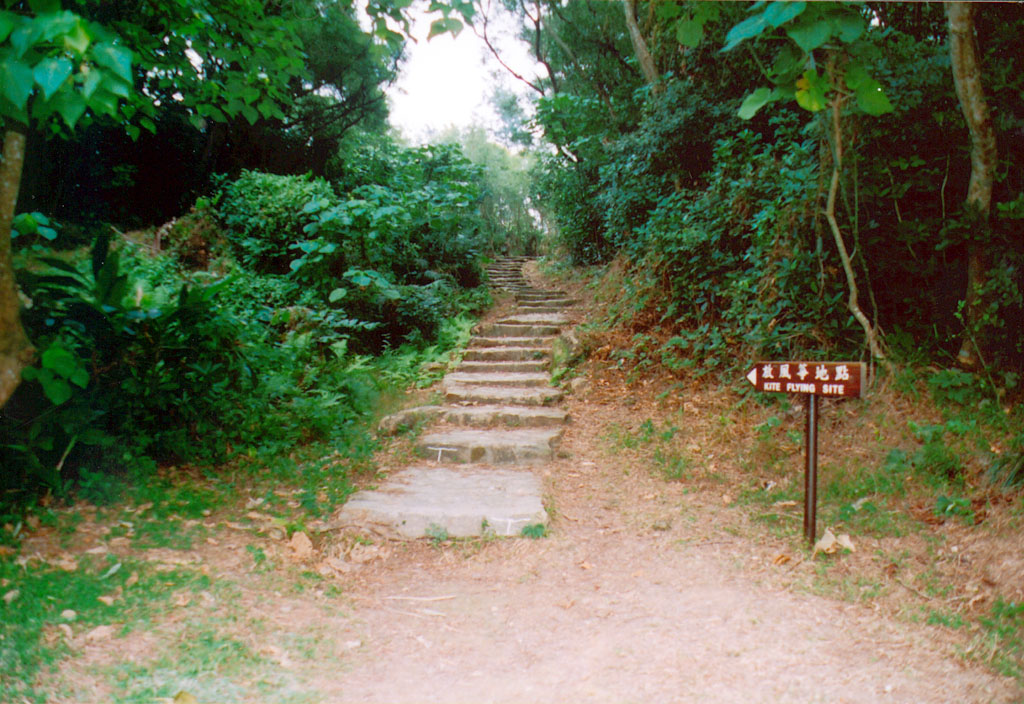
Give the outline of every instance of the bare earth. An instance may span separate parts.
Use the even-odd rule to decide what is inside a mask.
[[[565,403],[571,417],[557,460],[537,469],[544,481],[552,532],[547,538],[457,542],[365,542],[329,531],[314,535],[311,555],[277,536],[251,534],[212,519],[210,536],[188,559],[235,589],[182,600],[145,632],[136,630],[123,638],[76,640],[76,654],[52,678],[54,701],[99,701],[114,690],[108,669],[116,662],[154,663],[185,642],[196,623],[220,618],[218,628],[243,642],[274,666],[254,675],[175,681],[201,701],[448,702],[914,702],[1021,702],[1024,695],[1017,684],[954,652],[964,643],[943,629],[915,624],[861,604],[811,595],[795,575],[813,573],[814,564],[788,541],[769,537],[721,493],[668,481],[644,468],[606,439],[610,425],[638,421],[621,390],[600,391],[593,380]],[[320,586],[298,592],[288,587],[302,571],[319,569],[336,592]],[[243,546],[262,545],[276,570],[257,574]],[[293,646],[302,637],[310,647]]]

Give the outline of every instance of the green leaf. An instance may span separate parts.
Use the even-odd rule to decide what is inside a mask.
[[[344,298],[347,294],[347,290],[343,288],[335,288],[329,295],[329,302],[334,303]]]
[[[67,378],[71,377],[80,366],[78,358],[74,354],[60,346],[59,343],[53,343],[41,354],[41,365],[44,369],[48,369],[54,371],[62,377]]]
[[[845,73],[845,82],[848,88],[855,91],[866,81],[872,80],[863,66],[860,63],[852,62],[846,66]]]
[[[0,64],[0,82],[3,86],[4,95],[19,109],[24,109],[31,94],[34,83],[33,71],[25,64],[17,60],[9,59]]]
[[[699,45],[703,38],[703,23],[694,18],[687,18],[679,20],[676,26],[676,36],[677,40],[680,44],[691,48],[695,48]]]
[[[787,82],[795,79],[796,75],[803,66],[804,54],[791,44],[786,43],[780,50],[772,67],[770,75],[775,82]]]
[[[463,24],[460,20],[450,17],[432,21],[430,29],[427,39],[429,40],[436,36],[448,33],[452,33],[453,37],[457,36],[463,28]]]
[[[893,111],[893,107],[880,84],[876,80],[868,78],[857,87],[856,94],[858,107],[866,113],[873,116],[881,115]]]
[[[98,64],[111,70],[124,81],[131,84],[133,79],[132,70],[132,52],[125,48],[109,43],[96,44],[91,53]]]
[[[676,18],[681,14],[682,8],[678,5],[674,3],[662,2],[655,5],[656,14],[659,20],[670,20]]]
[[[65,48],[75,51],[79,55],[84,55],[92,41],[92,37],[88,31],[85,22],[79,17],[71,30],[64,35],[63,40]]]
[[[772,95],[772,89],[765,87],[760,87],[745,98],[738,112],[738,116],[744,120],[749,120],[769,101]]]
[[[103,78],[103,72],[92,68],[91,70],[84,74],[84,78],[82,81],[81,92],[86,101],[90,98],[101,83]]]
[[[79,367],[69,378],[70,382],[84,389],[88,385],[89,379],[89,375],[84,367]]]
[[[104,73],[102,79],[102,88],[114,95],[121,98],[128,99],[131,94],[131,84],[110,73]]]
[[[796,99],[798,104],[805,109],[814,112],[820,111],[826,107],[827,103],[826,95],[829,87],[827,82],[813,70],[807,70],[797,84]]]
[[[809,53],[827,42],[832,32],[832,26],[829,20],[823,18],[810,22],[804,22],[787,28],[786,33],[800,48]]]
[[[763,13],[765,21],[771,26],[776,28],[788,22],[803,13],[806,8],[807,2],[772,2]]]
[[[747,39],[753,38],[761,34],[768,26],[763,14],[758,14],[750,17],[731,28],[726,36],[726,44],[720,52],[727,52],[739,44]]]
[[[68,59],[61,57],[44,59],[35,66],[33,74],[36,83],[42,88],[43,97],[48,100],[51,96],[59,90],[72,73],[73,67]]]
[[[49,400],[55,405],[61,405],[71,398],[72,394],[71,386],[63,379],[55,378],[42,374],[40,377],[40,381],[43,387],[44,393]]]
[[[258,121],[260,116],[257,110],[250,105],[243,105],[241,109],[241,113],[251,126]]]
[[[12,13],[4,11],[0,11],[0,42],[6,40],[16,26],[19,20],[17,16]]]
[[[41,28],[34,22],[27,22],[22,24],[12,31],[9,38],[10,43],[15,50],[17,58],[21,58],[29,48],[33,46],[41,36]]]
[[[833,33],[838,36],[841,41],[845,43],[850,43],[857,40],[864,32],[866,28],[866,21],[855,8],[844,9],[843,13],[831,18]]]

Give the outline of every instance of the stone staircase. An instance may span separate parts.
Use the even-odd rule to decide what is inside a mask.
[[[428,419],[432,424],[415,442],[414,453],[424,461],[393,473],[377,489],[356,492],[341,510],[341,524],[395,538],[497,536],[518,536],[524,527],[548,523],[536,468],[552,458],[569,417],[558,405],[563,393],[549,385],[552,344],[570,320],[564,311],[576,303],[563,292],[534,289],[522,276],[523,257],[497,261],[487,268],[493,288],[514,292],[518,306],[513,314],[484,327],[470,342],[460,365],[442,380],[443,405],[408,409],[382,420],[382,431],[392,431]]]

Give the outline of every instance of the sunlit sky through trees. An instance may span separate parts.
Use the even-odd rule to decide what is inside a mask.
[[[463,127],[478,123],[492,131],[498,128],[499,120],[489,100],[496,86],[504,86],[523,96],[530,90],[505,70],[490,53],[482,40],[468,26],[455,39],[450,35],[437,36],[427,42],[430,20],[421,14],[411,30],[417,42],[408,42],[407,55],[399,80],[387,90],[390,103],[390,123],[412,142],[421,143],[450,126]],[[514,36],[513,19],[506,17],[492,19],[489,35],[502,54],[502,58],[516,70],[532,80],[538,73],[538,65],[531,59],[528,46]]]

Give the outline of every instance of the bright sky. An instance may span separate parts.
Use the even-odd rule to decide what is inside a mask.
[[[430,20],[425,18],[414,23],[412,34],[418,41],[409,43],[407,49],[408,56],[398,81],[387,91],[391,107],[390,122],[413,143],[421,143],[429,139],[431,133],[436,133],[451,125],[463,127],[476,123],[495,127],[498,118],[488,103],[494,86],[502,84],[520,94],[529,90],[498,64],[481,39],[468,26],[455,38],[448,34],[435,37],[427,42]],[[514,39],[506,26],[505,32],[491,39],[500,47],[503,59],[524,75],[532,79],[538,72],[525,44]]]

